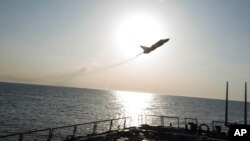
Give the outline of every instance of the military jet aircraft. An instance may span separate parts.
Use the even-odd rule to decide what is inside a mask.
[[[165,39],[162,39],[157,42],[150,47],[140,46],[143,50],[143,53],[146,54],[147,54],[159,47],[162,46],[162,45],[170,40],[169,38]]]

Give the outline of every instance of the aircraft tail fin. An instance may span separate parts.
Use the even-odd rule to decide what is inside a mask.
[[[149,47],[141,46],[140,46],[143,50],[144,53],[148,53],[149,51]]]

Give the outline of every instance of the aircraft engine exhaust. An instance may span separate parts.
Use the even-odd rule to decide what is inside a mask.
[[[140,53],[135,56],[128,59],[122,61],[115,64],[110,65],[106,66],[103,67],[97,70],[95,70],[91,72],[85,72],[88,73],[92,73],[90,74],[95,73],[96,73],[104,71],[117,67],[125,64],[130,62],[134,60],[138,57],[144,53],[142,52]]]

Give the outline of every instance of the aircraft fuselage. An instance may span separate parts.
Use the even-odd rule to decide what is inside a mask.
[[[149,47],[141,46],[142,50],[143,48],[143,53],[146,54],[150,53],[152,51],[161,46],[165,43],[169,41],[169,38],[165,39],[162,39],[155,43],[156,44],[151,45],[151,47]]]

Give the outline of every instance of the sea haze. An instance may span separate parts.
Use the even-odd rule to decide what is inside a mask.
[[[105,119],[115,118],[127,116],[132,116],[132,119],[136,120],[138,114],[142,114],[176,116],[180,117],[183,124],[183,117],[194,118],[198,118],[200,122],[211,123],[212,120],[224,121],[224,109],[225,101],[219,100],[196,98],[171,96],[148,93],[141,93],[118,91],[110,91],[90,89],[47,86],[20,84],[10,83],[0,83],[0,135],[4,135],[16,132],[23,132],[28,130],[48,128],[87,122]],[[229,104],[229,121],[236,122],[243,122],[244,106],[244,102],[230,101]],[[247,108],[250,109],[249,103]]]

